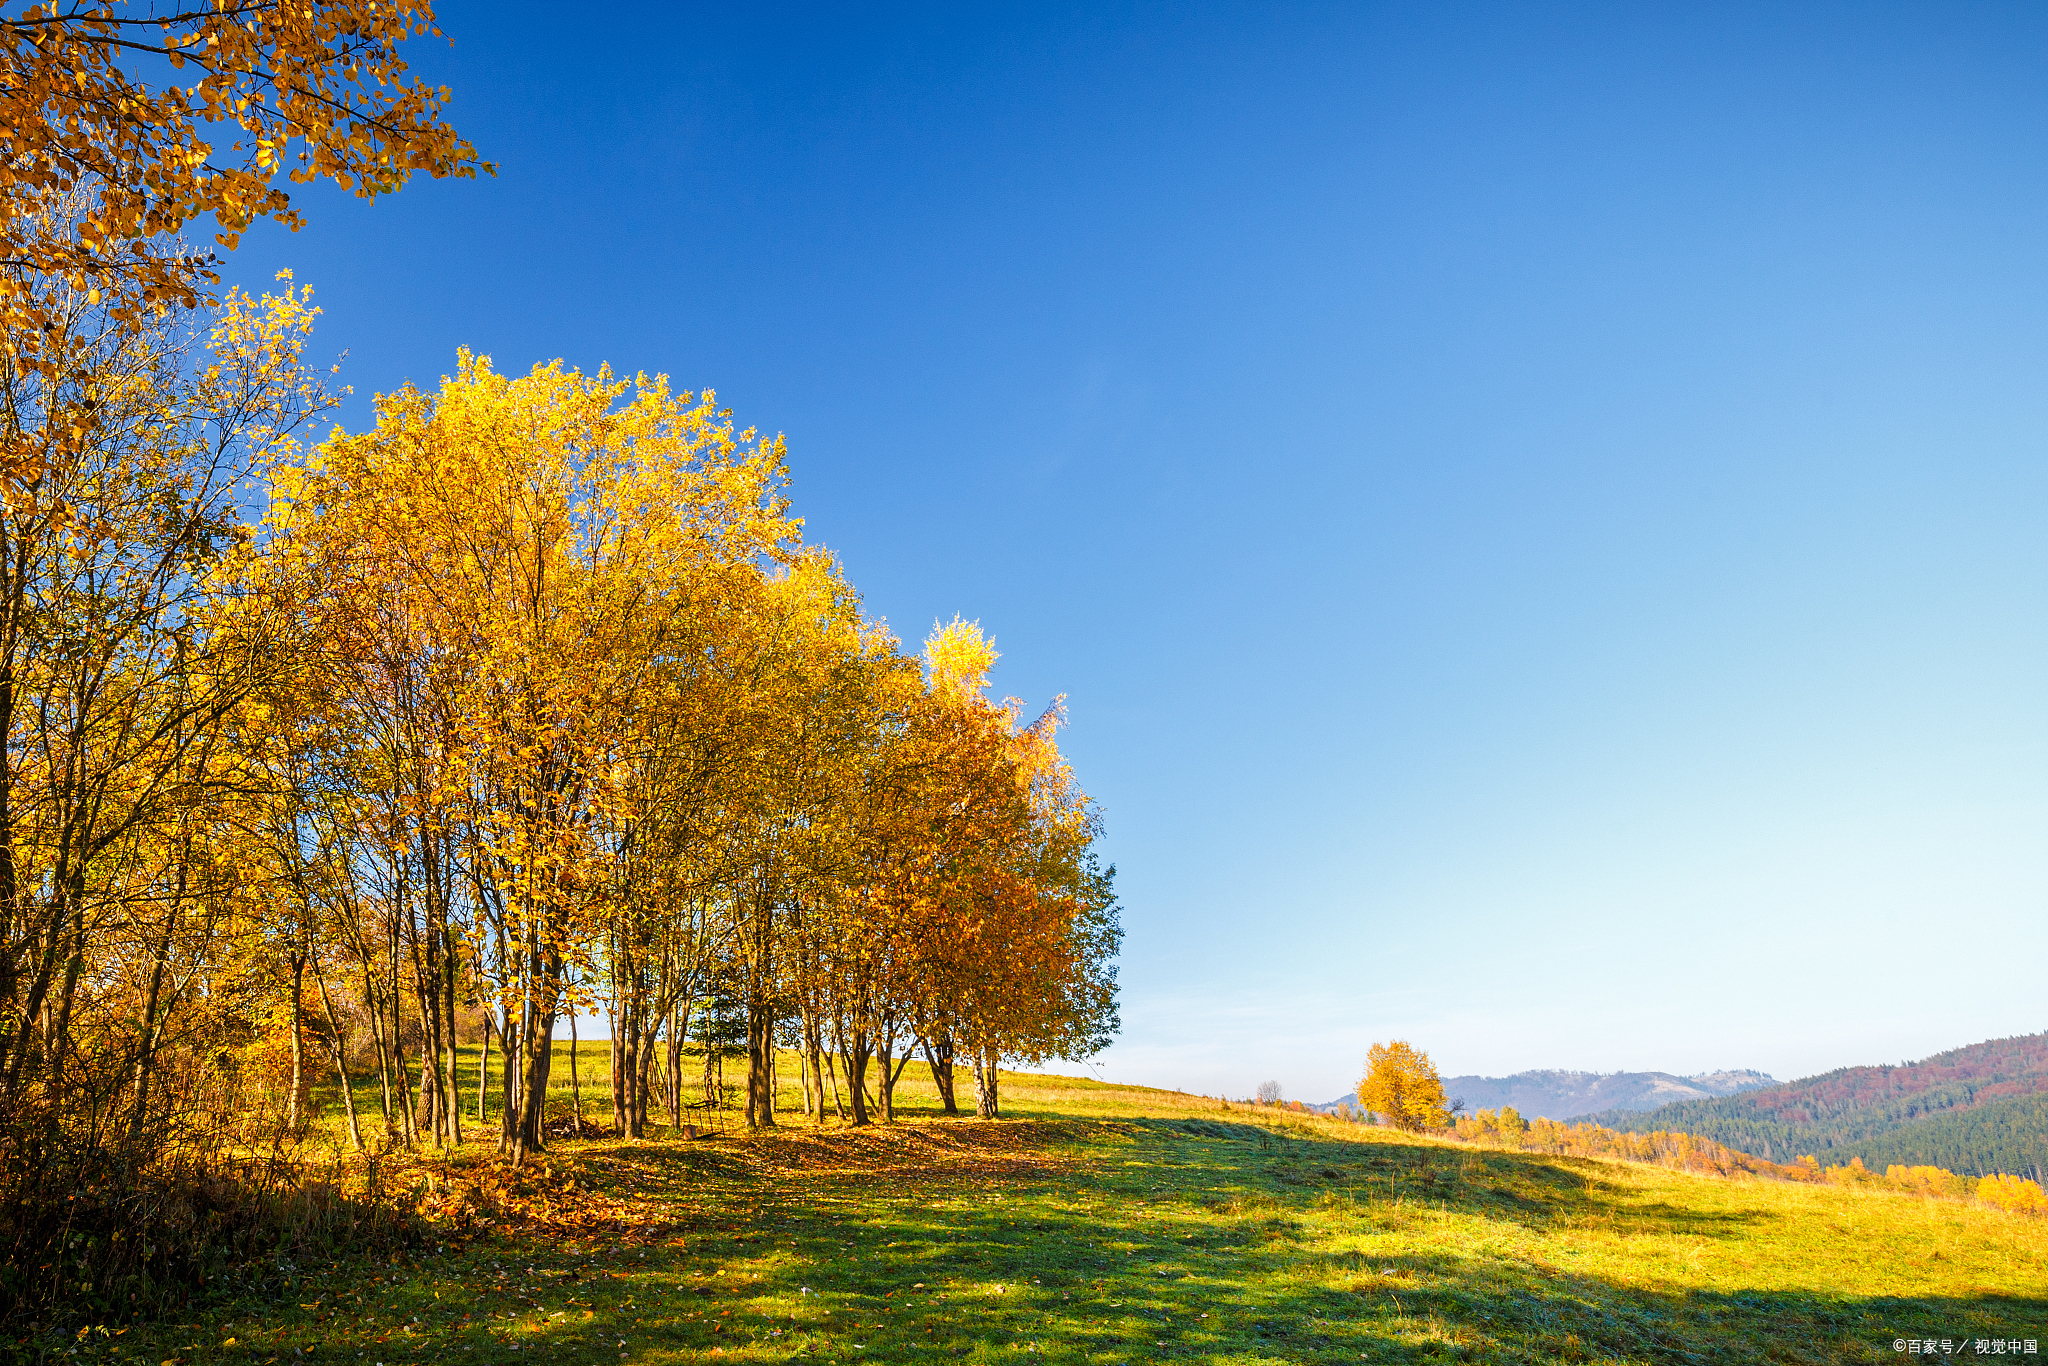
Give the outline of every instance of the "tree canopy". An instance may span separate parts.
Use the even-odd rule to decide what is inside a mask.
[[[1365,1075],[1356,1087],[1359,1104],[1395,1126],[1410,1129],[1439,1128],[1448,1123],[1447,1099],[1437,1071],[1426,1053],[1399,1039],[1385,1044],[1375,1043],[1369,1050]]]

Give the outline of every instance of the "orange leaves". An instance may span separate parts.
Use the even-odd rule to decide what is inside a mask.
[[[449,92],[411,79],[399,52],[405,41],[437,32],[428,4],[362,5],[345,0],[257,0],[250,5],[193,8],[169,18],[123,2],[81,12],[29,11],[0,26],[0,121],[10,154],[0,161],[0,255],[19,266],[0,277],[0,324],[32,353],[41,354],[41,332],[54,316],[39,289],[46,281],[90,278],[114,295],[117,319],[139,326],[163,303],[191,304],[198,287],[214,282],[213,261],[153,241],[211,213],[229,250],[259,216],[298,225],[285,191],[272,183],[283,154],[296,143],[304,169],[293,180],[326,176],[369,198],[400,188],[412,171],[468,177],[489,168],[442,120]],[[231,122],[246,136],[223,157],[198,134],[201,123]],[[152,56],[195,78],[190,86],[151,86],[145,74]]]

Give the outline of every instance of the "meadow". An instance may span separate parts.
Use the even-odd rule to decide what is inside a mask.
[[[1681,1173],[1657,1167],[1495,1150],[1211,1098],[1066,1078],[1005,1073],[1002,1121],[939,1118],[928,1079],[904,1072],[905,1114],[895,1126],[811,1128],[799,1113],[774,1132],[561,1141],[513,1178],[480,1140],[450,1158],[387,1158],[384,1180],[417,1189],[434,1215],[425,1238],[394,1256],[266,1265],[170,1323],[96,1326],[18,1347],[52,1359],[169,1362],[693,1362],[846,1361],[1087,1362],[1823,1362],[1897,1360],[1924,1343],[1962,1354],[2048,1336],[2048,1222],[1948,1200]],[[604,1108],[604,1045],[583,1045],[586,1115]],[[329,1105],[314,1146],[339,1136]]]

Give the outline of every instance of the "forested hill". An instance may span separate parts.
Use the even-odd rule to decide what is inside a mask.
[[[1447,1098],[1462,1103],[1462,1113],[1512,1106],[1526,1119],[1543,1118],[1562,1120],[1608,1110],[1648,1110],[1677,1101],[1725,1096],[1742,1090],[1778,1085],[1769,1075],[1744,1068],[1682,1076],[1659,1072],[1600,1073],[1563,1070],[1532,1070],[1501,1077],[1462,1075],[1442,1079]],[[1353,1095],[1308,1108],[1330,1114],[1357,1101]]]
[[[1983,1042],[1898,1066],[1859,1066],[1773,1087],[1707,1100],[1688,1101],[1640,1112],[1613,1108],[1585,1118],[1619,1131],[1686,1131],[1773,1161],[1786,1162],[1810,1152],[1833,1164],[1861,1155],[1867,1162],[1929,1163],[1976,1175],[2048,1162],[2048,1033]]]
[[[1599,1111],[1616,1110],[1643,1111],[1686,1100],[1712,1099],[1745,1090],[1776,1085],[1775,1079],[1756,1071],[1737,1070],[1681,1076],[1660,1072],[1595,1073],[1541,1069],[1504,1077],[1458,1076],[1443,1080],[1447,1095],[1465,1102],[1466,1112],[1512,1106],[1526,1118],[1543,1117],[1560,1120]]]
[[[2048,1094],[2003,1099],[1952,1111],[1904,1126],[1878,1138],[1847,1145],[1834,1151],[1837,1162],[1860,1156],[1867,1167],[1882,1171],[1889,1164],[1938,1166],[1975,1176],[1998,1172],[2029,1177],[2037,1181],[2048,1180]]]

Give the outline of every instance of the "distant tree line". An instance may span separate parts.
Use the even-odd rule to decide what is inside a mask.
[[[1455,1124],[1456,1137],[1471,1143],[1569,1156],[1611,1158],[1721,1176],[1744,1174],[1783,1180],[1872,1187],[1979,1201],[2013,1213],[2048,1214],[2048,1195],[2038,1181],[2021,1174],[1995,1173],[1977,1176],[1926,1164],[1910,1166],[1892,1163],[1881,1175],[1858,1156],[1838,1165],[1823,1165],[1815,1154],[1807,1154],[1790,1163],[1776,1163],[1697,1135],[1672,1131],[1627,1132],[1592,1123],[1564,1123],[1539,1117],[1525,1126],[1511,1108],[1498,1113],[1484,1110]]]
[[[2008,1099],[1924,1120],[1883,1136],[1837,1149],[1838,1154],[1860,1158],[1868,1165],[1926,1163],[1979,1177],[1995,1173],[2020,1173],[2039,1181],[2048,1180],[2048,1095]]]

